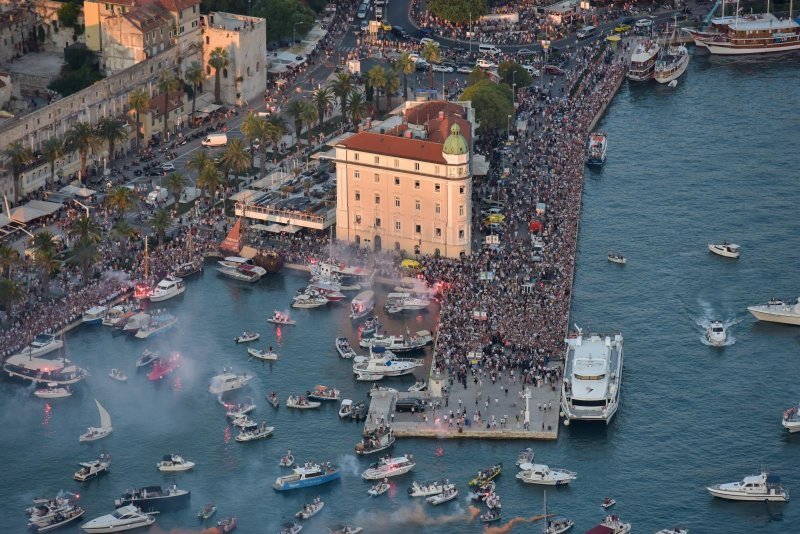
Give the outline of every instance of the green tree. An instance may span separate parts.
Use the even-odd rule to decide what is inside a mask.
[[[300,149],[300,139],[302,128],[303,120],[302,116],[304,108],[304,104],[302,100],[298,99],[291,100],[284,111],[292,119],[294,127],[296,146],[299,151]]]
[[[316,107],[319,120],[319,125],[322,126],[325,116],[332,106],[335,98],[331,89],[327,87],[320,87],[314,91],[312,95],[312,102]]]
[[[79,239],[73,246],[71,253],[67,261],[71,264],[80,266],[83,277],[83,284],[87,283],[89,279],[90,266],[95,263],[99,257],[99,252],[96,243],[90,239]]]
[[[10,278],[12,269],[15,266],[20,262],[20,253],[9,244],[3,243],[0,246],[0,276]]]
[[[42,156],[50,164],[50,189],[54,189],[55,181],[55,163],[65,155],[63,141],[57,137],[51,137],[42,143]]]
[[[433,73],[433,64],[441,62],[441,50],[438,42],[432,41],[427,41],[421,53],[421,55],[428,64],[429,76],[429,87],[434,88]]]
[[[514,61],[505,61],[498,66],[498,74],[501,78],[501,82],[512,88],[515,83],[517,87],[528,87],[533,83],[533,79],[526,69]]]
[[[339,100],[342,117],[347,117],[347,100],[355,85],[352,75],[348,72],[340,72],[333,81],[330,86],[334,94]]]
[[[95,243],[100,243],[102,236],[102,230],[99,224],[92,218],[84,215],[72,222],[68,231],[68,235],[71,240],[86,240]]]
[[[34,263],[40,272],[43,288],[44,286],[46,292],[49,292],[49,284],[52,273],[59,269],[61,264],[55,257],[56,253],[54,250],[36,250],[34,257]]]
[[[195,119],[196,99],[198,92],[202,92],[202,85],[206,76],[201,64],[199,62],[193,61],[189,66],[184,74],[185,80],[192,88],[192,108],[191,115],[193,121]]]
[[[51,232],[47,230],[43,230],[33,236],[31,245],[35,252],[48,252],[54,254],[57,252],[57,243],[55,235]]]
[[[387,106],[387,112],[390,112],[392,108],[392,99],[394,95],[400,88],[400,80],[397,72],[393,69],[386,69],[385,76],[386,79],[384,88]]]
[[[78,152],[80,160],[80,172],[82,181],[87,179],[87,159],[89,151],[96,151],[100,149],[102,145],[102,140],[98,137],[94,128],[87,122],[76,122],[70,127],[65,136],[65,147],[68,152]]]
[[[313,27],[315,18],[314,12],[307,6],[305,0],[269,0],[269,1],[255,3],[251,13],[247,13],[266,19],[267,25],[267,35],[271,41],[276,42],[292,38],[293,36],[302,37]],[[243,11],[250,11],[247,4],[240,4]],[[223,9],[218,3],[216,9]]]
[[[250,154],[240,138],[233,138],[229,143],[221,157],[220,166],[225,169],[234,172],[237,176],[251,169],[252,159]]]
[[[14,203],[18,205],[21,186],[21,175],[25,165],[33,159],[33,154],[30,148],[26,147],[19,141],[14,141],[2,152],[5,162],[5,167],[12,173],[14,196]]]
[[[163,136],[164,140],[168,140],[168,128],[169,106],[169,94],[178,90],[181,86],[180,81],[177,79],[172,71],[167,70],[162,72],[159,76],[157,84],[158,90],[163,96],[164,103],[163,118]]]
[[[477,83],[488,79],[486,73],[482,68],[476,66],[469,75],[466,83],[467,87],[471,86]]]
[[[140,134],[141,130],[140,121],[140,113],[149,110],[150,106],[150,98],[147,91],[143,88],[138,88],[129,93],[128,102],[131,109],[135,112],[136,144],[137,154],[140,149]]]
[[[251,144],[258,141],[259,167],[259,178],[263,179],[266,174],[266,148],[268,139],[268,124],[266,120],[250,112],[242,124],[242,131],[245,137]]]
[[[179,172],[172,172],[166,177],[165,186],[174,196],[174,203],[173,208],[177,211],[180,196],[184,188],[191,183]]]
[[[213,162],[214,161],[209,161],[199,172],[196,184],[201,190],[201,196],[206,190],[213,200],[216,192],[223,182],[223,178],[222,174]]]
[[[122,122],[115,118],[101,118],[97,125],[97,136],[107,143],[109,161],[113,160],[115,156],[115,146],[117,142],[125,141],[128,137],[127,131]]]
[[[229,64],[229,55],[227,50],[221,47],[217,47],[212,50],[207,64],[214,69],[215,82],[214,89],[215,104],[221,104],[221,76],[222,70],[226,68]]]
[[[0,280],[0,306],[6,311],[8,316],[11,316],[11,311],[14,305],[22,300],[25,294],[20,283],[14,280],[4,278]]]
[[[159,245],[163,245],[166,231],[172,224],[172,219],[169,211],[165,209],[160,209],[150,218],[150,225],[153,231],[157,233]]]
[[[477,21],[480,17],[488,13],[488,9],[487,0],[428,0],[426,6],[430,12],[441,18],[454,23],[460,24]]]
[[[301,114],[301,118],[306,125],[307,131],[307,136],[309,151],[312,147],[312,129],[313,125],[318,119],[317,107],[311,102],[303,101],[303,108]]]
[[[403,52],[401,56],[395,64],[396,69],[403,75],[404,100],[408,100],[408,75],[409,75],[415,72],[415,62],[411,58],[409,52]]]
[[[514,114],[514,109],[511,90],[507,85],[497,84],[487,79],[466,88],[460,97],[461,101],[471,101],[476,111],[477,118],[480,123],[481,130],[487,129],[506,129],[508,122],[508,116]]]
[[[281,116],[273,113],[267,120],[267,129],[266,136],[269,140],[273,150],[273,158],[275,163],[277,163],[278,153],[281,141],[288,130],[285,119]]]
[[[124,219],[126,213],[134,207],[137,202],[135,197],[133,191],[126,187],[121,186],[114,188],[106,198],[106,201],[109,207],[117,211],[121,219]]]
[[[120,243],[124,256],[126,255],[129,243],[138,233],[137,229],[131,225],[124,219],[121,219],[112,226],[110,235]]]
[[[369,82],[371,86],[375,88],[378,92],[385,87],[386,83],[386,74],[383,68],[378,65],[374,65],[368,72],[367,77]],[[379,108],[379,98],[376,97],[376,110],[380,109]]]
[[[74,2],[64,2],[58,9],[57,14],[59,23],[63,27],[68,27],[75,28],[78,24],[78,19],[81,13],[81,5]]]
[[[195,173],[195,185],[200,188],[201,199],[205,199],[205,189],[199,185],[199,177],[202,172],[209,164],[213,165],[213,162],[206,151],[202,150],[195,152],[194,157],[186,163],[186,168]]]
[[[366,111],[366,103],[364,99],[364,96],[361,92],[353,90],[350,94],[347,101],[347,107],[353,127],[356,127],[362,120]]]

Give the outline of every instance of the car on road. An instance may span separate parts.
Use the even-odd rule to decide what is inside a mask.
[[[419,39],[427,37],[432,37],[430,36],[434,33],[431,29],[427,28],[419,28],[413,33],[413,37]]]
[[[433,71],[437,72],[450,73],[454,72],[455,68],[453,66],[445,64],[434,64],[433,67]]]
[[[424,47],[425,46],[429,43],[436,44],[438,45],[438,42],[431,38],[428,37],[424,37],[420,39],[420,45]]]
[[[553,65],[546,65],[544,69],[545,73],[549,74],[550,75],[563,75],[566,73],[564,70],[557,66]]]
[[[653,19],[644,18],[636,21],[634,26],[636,33],[644,33],[650,30],[653,26]]]
[[[631,25],[623,22],[619,22],[615,27],[613,32],[618,33],[620,34],[629,32],[631,29]]]
[[[410,37],[406,30],[402,27],[398,25],[396,25],[391,27],[391,33],[400,39],[407,39]]]
[[[522,64],[524,65],[520,65],[532,76],[535,77],[540,76],[540,72],[537,68],[532,65],[528,64]]]
[[[430,65],[427,61],[420,59],[419,60],[415,62],[415,70],[418,71],[427,71]]]
[[[456,69],[457,73],[469,74],[474,70],[475,66],[470,64],[459,64]]]
[[[533,55],[537,53],[534,50],[526,48],[522,48],[522,49],[517,50],[516,55],[520,56]]]
[[[493,69],[498,67],[499,66],[495,63],[491,61],[484,58],[479,58],[476,63],[477,66],[482,68],[485,69]]]
[[[425,412],[425,404],[420,398],[416,398],[410,397],[411,398],[399,399],[395,402],[395,412],[409,412],[413,411],[418,412]]]
[[[175,170],[175,168],[174,164],[170,162],[166,162],[161,165],[161,169],[164,171],[170,171],[170,172]]]
[[[579,40],[583,39],[587,39],[591,37],[596,33],[596,27],[589,25],[584,27],[577,31],[576,36]]]

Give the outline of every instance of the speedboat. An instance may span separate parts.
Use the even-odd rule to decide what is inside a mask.
[[[279,408],[280,404],[280,400],[276,392],[272,391],[266,398],[271,405],[275,408]]]
[[[267,322],[280,325],[296,325],[296,321],[291,319],[288,315],[281,312],[277,310],[275,310],[272,317],[268,318]]]
[[[82,525],[81,529],[90,534],[108,533],[125,531],[148,526],[153,524],[156,520],[154,516],[142,512],[137,506],[131,505],[127,505],[121,507],[109,514],[94,519]]]
[[[378,333],[383,326],[377,317],[374,316],[367,319],[364,324],[359,327],[359,332],[362,338],[367,337],[371,337]]]
[[[235,342],[238,344],[246,343],[254,341],[260,338],[260,334],[256,332],[250,332],[245,331],[242,334],[235,338]]]
[[[222,275],[231,278],[235,280],[250,283],[256,282],[267,273],[266,269],[255,265],[254,260],[235,256],[230,256],[218,261],[219,266],[216,270]]]
[[[177,318],[169,314],[162,314],[160,315],[150,317],[150,321],[136,332],[135,337],[139,339],[145,339],[169,329],[177,323]]]
[[[631,523],[624,523],[615,515],[608,515],[602,520],[600,524],[587,531],[587,534],[629,534],[631,530]]]
[[[216,513],[217,509],[214,503],[209,502],[198,512],[197,517],[202,520],[207,520]]]
[[[558,468],[550,468],[546,465],[542,464],[523,463],[519,466],[521,470],[516,476],[517,479],[525,483],[532,484],[557,486],[566,485],[577,478],[577,474],[573,472]]]
[[[356,381],[375,381],[382,380],[385,376],[382,374],[373,372],[355,371]]]
[[[534,452],[532,448],[527,448],[520,451],[517,458],[516,465],[519,466],[526,463],[532,463],[534,458]]]
[[[328,534],[360,534],[364,531],[362,527],[355,527],[347,525],[339,525],[335,527],[328,529]]]
[[[162,461],[158,462],[156,465],[159,471],[166,472],[171,472],[186,471],[192,469],[196,464],[183,458],[183,457],[177,454],[171,454],[167,455],[164,455]]]
[[[250,427],[257,426],[257,423],[251,419],[246,415],[237,415],[232,417],[231,424],[236,427],[243,429]]]
[[[80,482],[85,482],[98,477],[108,472],[109,470],[111,459],[109,454],[101,454],[98,459],[93,461],[80,463],[81,468],[74,474],[74,479]]]
[[[690,533],[688,528],[675,527],[671,528],[666,528],[658,531],[656,534],[686,534]]]
[[[85,311],[82,317],[82,323],[87,324],[101,324],[105,316],[107,311],[107,307],[103,306],[94,306]]]
[[[468,495],[469,501],[481,502],[486,501],[490,496],[495,494],[496,486],[495,482],[489,481],[478,487],[474,489]]]
[[[279,467],[284,467],[291,468],[294,464],[294,457],[291,450],[287,450],[287,453],[283,456],[279,462]]]
[[[609,262],[625,265],[627,261],[625,257],[621,254],[613,251],[608,253],[607,258]]]
[[[68,386],[61,386],[56,383],[48,383],[45,388],[39,388],[34,391],[34,395],[40,398],[47,399],[51,399],[67,397],[73,394]]]
[[[782,426],[788,430],[792,433],[800,431],[800,402],[798,405],[788,409],[783,413]]]
[[[127,505],[132,504],[144,509],[164,509],[181,506],[189,501],[190,497],[190,491],[181,489],[174,485],[165,489],[160,486],[152,486],[131,490],[126,490],[121,497],[115,500],[115,506],[119,508]]]
[[[245,442],[263,439],[270,436],[274,432],[274,427],[268,425],[263,421],[259,424],[254,424],[242,428],[235,438],[236,442]]]
[[[458,496],[458,489],[454,487],[453,488],[449,488],[443,491],[437,495],[431,496],[426,498],[426,502],[433,505],[439,505],[450,501],[454,499]]]
[[[449,483],[447,479],[440,481],[436,481],[429,483],[420,483],[416,481],[412,482],[411,487],[408,488],[408,493],[410,497],[428,497],[438,495],[445,491],[455,489],[455,484]]]
[[[354,358],[353,370],[354,374],[363,373],[375,374],[383,376],[400,376],[413,373],[416,368],[424,365],[423,359],[397,358],[392,352],[379,347],[370,349],[370,357],[358,357]]]
[[[751,306],[747,308],[757,319],[763,321],[794,325],[800,325],[800,298],[798,298],[796,303],[791,305],[779,300],[771,299],[767,304]]]
[[[240,374],[234,373],[228,369],[224,369],[222,373],[213,377],[210,384],[208,391],[213,394],[218,395],[230,391],[242,388],[252,380],[255,377],[246,373]]]
[[[380,482],[373,484],[367,494],[372,497],[376,497],[381,495],[387,492],[390,488],[390,484],[385,479]]]
[[[79,519],[84,515],[86,509],[76,506],[70,505],[53,514],[42,518],[35,519],[31,518],[29,525],[29,529],[37,533],[44,533],[61,528]]]
[[[301,531],[303,527],[299,523],[293,522],[284,523],[281,527],[280,534],[297,534]]]
[[[607,134],[604,132],[594,132],[590,134],[586,155],[586,163],[589,165],[600,165],[605,164],[607,152]]]
[[[301,466],[295,467],[292,474],[278,477],[272,487],[277,491],[284,491],[324,484],[340,478],[341,473],[338,468],[335,468],[328,463],[322,465],[308,462]]]
[[[427,389],[427,382],[423,381],[418,381],[407,389],[408,392],[418,392],[423,391]]]
[[[195,274],[201,273],[204,268],[202,261],[198,260],[196,261],[192,261],[186,262],[178,266],[175,270],[176,276],[182,278],[186,278]]]
[[[151,317],[150,313],[143,312],[139,312],[127,318],[127,320],[122,320],[115,325],[115,328],[122,329],[123,332],[129,334],[135,334],[142,328],[149,324]]]
[[[329,303],[328,299],[318,293],[302,293],[294,297],[291,305],[293,308],[308,309],[320,307]]]
[[[377,480],[390,477],[402,475],[412,470],[416,464],[413,460],[413,455],[405,455],[403,456],[394,457],[388,456],[380,459],[379,462],[373,464],[366,470],[362,473],[362,477],[366,480]]]
[[[256,409],[256,405],[252,398],[249,397],[240,403],[233,403],[227,404],[223,403],[226,409],[226,417],[233,418],[240,417],[248,414]]]
[[[311,503],[304,504],[303,509],[295,514],[296,518],[304,520],[312,517],[318,513],[323,509],[325,504],[320,497],[316,497]]]
[[[352,406],[350,415],[350,419],[358,422],[366,419],[368,411],[368,408],[364,401],[360,401]]]
[[[774,502],[786,502],[790,499],[788,493],[783,487],[779,476],[770,474],[762,470],[760,474],[746,477],[741,481],[713,485],[706,488],[712,496],[723,499],[741,501]]]
[[[352,299],[351,304],[351,309],[350,318],[353,320],[361,319],[373,311],[374,307],[374,292],[371,290],[366,290],[361,292]]]
[[[565,517],[556,517],[547,520],[547,524],[544,530],[543,529],[543,534],[562,534],[570,530],[574,526],[574,522],[570,519]]]
[[[713,346],[724,346],[726,342],[727,338],[726,328],[722,322],[716,320],[711,322],[706,331],[706,338],[709,344]]]
[[[146,349],[145,349],[139,358],[137,359],[135,364],[137,368],[144,367],[149,365],[153,363],[158,357],[158,352],[152,352]]]
[[[304,396],[290,395],[286,401],[286,405],[288,408],[305,409],[310,409],[319,408],[321,405],[321,403],[316,401],[310,401]]]
[[[257,359],[264,361],[277,361],[278,357],[277,353],[276,353],[271,350],[267,351],[254,347],[249,347],[247,351],[250,356]]]
[[[238,523],[236,517],[229,517],[221,519],[217,523],[217,532],[221,532],[222,534],[226,534],[231,532],[236,529]]]
[[[167,359],[157,358],[153,363],[150,371],[147,377],[149,381],[157,381],[162,379],[172,373],[180,367],[180,355],[176,353]]]
[[[740,254],[740,246],[736,244],[731,243],[727,241],[723,241],[722,243],[716,244],[708,244],[709,251],[720,256],[734,259],[739,258]]]
[[[355,452],[360,456],[372,454],[388,449],[394,444],[396,439],[391,428],[387,430],[382,431],[378,429],[371,431],[366,431],[360,442],[355,445]]]
[[[323,385],[317,385],[313,391],[308,391],[306,395],[308,399],[320,401],[338,401],[340,398],[340,392],[335,388],[329,388]]]
[[[472,479],[468,483],[469,486],[481,486],[493,480],[502,474],[502,462],[491,466],[478,472],[478,474]]]
[[[160,281],[150,294],[149,298],[151,302],[161,302],[177,296],[185,292],[185,286],[182,279],[172,276],[168,276],[168,277]]]
[[[336,349],[340,357],[346,359],[350,359],[358,355],[351,346],[347,337],[337,337],[335,343]]]
[[[79,442],[83,443],[84,442],[95,441],[109,436],[113,430],[111,423],[111,419],[110,415],[100,403],[95,399],[96,406],[100,415],[100,427],[89,427],[86,432],[79,437]]]
[[[114,368],[109,372],[109,377],[117,381],[124,382],[126,382],[128,379],[127,375],[126,375],[119,370],[115,368]]]
[[[30,344],[14,355],[12,357],[20,355],[29,358],[35,358],[59,349],[63,347],[63,340],[52,334],[44,333],[36,336]]]
[[[617,503],[614,499],[609,497],[605,497],[601,505],[602,508],[607,509],[615,505]]]
[[[124,317],[126,313],[129,313],[126,306],[118,305],[114,306],[107,311],[101,323],[104,326],[113,326],[120,320]],[[130,312],[131,316],[134,313]]]
[[[490,523],[501,519],[501,514],[500,510],[496,509],[490,509],[485,513],[479,516],[480,520],[484,523]]]

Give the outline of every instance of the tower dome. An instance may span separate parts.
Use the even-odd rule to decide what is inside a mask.
[[[459,125],[455,122],[450,129],[450,134],[445,141],[442,150],[443,154],[448,155],[465,155],[469,153],[469,149],[468,144],[464,136],[461,134]]]

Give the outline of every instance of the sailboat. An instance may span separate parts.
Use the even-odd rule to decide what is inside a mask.
[[[665,43],[665,46],[661,48],[658,59],[655,64],[654,71],[654,78],[658,83],[667,84],[679,78],[685,71],[688,65],[689,59],[688,50],[685,46]],[[674,28],[669,38],[669,43],[675,43],[677,39],[677,18],[676,16]]]
[[[546,490],[544,493],[544,506],[543,525],[543,534],[561,534],[568,531],[574,526],[574,522],[568,518],[560,517],[556,517],[551,520],[548,517],[547,511]]]
[[[79,442],[84,442],[95,441],[107,437],[111,433],[113,429],[110,415],[106,409],[95,399],[95,401],[100,417],[100,427],[89,427],[86,432],[79,437]]]

